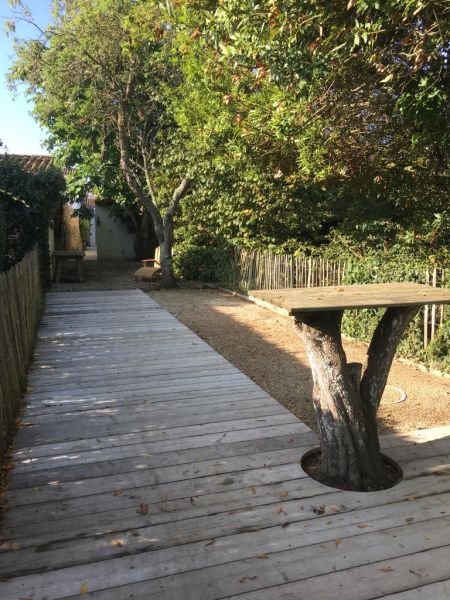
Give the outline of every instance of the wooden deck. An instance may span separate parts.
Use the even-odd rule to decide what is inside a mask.
[[[442,600],[450,598],[450,427],[388,436],[382,441],[386,452],[403,466],[404,480],[393,489],[375,493],[341,492],[307,478],[298,461],[304,452],[317,444],[315,433],[142,292],[136,291],[50,293],[29,379],[28,409],[17,439],[16,464],[11,481],[0,558],[0,597],[4,600],[92,597],[107,600],[216,600],[226,598],[245,600],[368,600]]]

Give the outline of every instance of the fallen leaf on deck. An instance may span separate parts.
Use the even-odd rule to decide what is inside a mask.
[[[16,542],[6,542],[1,545],[0,548],[1,549],[8,551],[17,551],[21,549],[21,546]]]
[[[395,571],[394,570],[392,567],[388,566],[384,567],[379,569],[379,570],[386,573],[391,572]]]
[[[333,512],[335,513],[340,512],[346,508],[342,505],[339,506],[335,505],[326,505],[325,507],[327,511]]]
[[[243,583],[247,580],[254,580],[258,577],[256,576],[243,576],[239,578],[239,582],[242,583]]]
[[[279,491],[279,496],[282,497],[286,497],[290,494],[289,493],[288,491],[281,491],[280,493]]]
[[[287,515],[286,511],[284,510],[282,505],[280,505],[276,511],[275,510],[276,514],[282,514]]]
[[[118,489],[113,492],[113,496],[120,496],[124,491],[124,489]]]
[[[80,590],[80,594],[84,594],[88,593],[89,589],[87,583],[85,582],[81,585]]]
[[[256,556],[256,558],[261,559],[268,559],[269,557],[269,555],[266,551],[265,553],[261,553]]]
[[[364,523],[359,523],[358,522],[357,527],[363,529],[368,527],[368,524]]]
[[[403,499],[407,501],[411,501],[416,500],[416,497],[412,495],[408,496],[407,496]]]
[[[412,523],[414,520],[414,518],[412,517],[408,517],[403,520],[407,523]]]
[[[320,506],[313,507],[313,512],[318,515],[320,515],[324,514],[325,510],[325,505],[323,504],[318,505]]]
[[[256,493],[256,487],[254,486],[252,486],[249,488],[252,494],[255,495]]]
[[[342,540],[340,538],[336,538],[338,539],[335,539],[335,545],[338,546],[341,544]]]
[[[144,515],[148,514],[149,510],[149,505],[144,503],[140,503],[137,509],[137,512],[142,515]]]
[[[289,526],[291,524],[288,522],[284,522],[286,523],[281,524],[281,528],[285,528]]]

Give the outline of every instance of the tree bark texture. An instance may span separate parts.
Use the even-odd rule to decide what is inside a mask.
[[[376,421],[376,413],[387,379],[396,348],[408,324],[418,309],[409,307],[388,309],[378,325],[368,352],[367,368],[361,379],[361,364],[347,362],[341,339],[341,324],[343,311],[329,311],[300,314],[295,317],[295,327],[305,344],[313,376],[313,401],[318,424],[321,452],[321,460],[318,479],[333,486],[366,491],[381,489],[386,486],[386,474],[380,449]]]

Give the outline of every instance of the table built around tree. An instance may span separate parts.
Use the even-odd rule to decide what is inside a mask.
[[[318,461],[317,478],[325,484],[352,490],[371,491],[387,488],[392,484],[388,460],[380,452],[376,420],[377,412],[397,347],[410,322],[423,304],[450,304],[450,290],[412,283],[388,283],[325,287],[250,291],[248,295],[283,310],[293,318],[295,328],[305,344],[312,372],[314,386],[313,399],[318,425],[321,452]],[[360,363],[348,363],[342,346],[341,325],[344,309],[386,308],[375,330],[368,349],[365,366]]]

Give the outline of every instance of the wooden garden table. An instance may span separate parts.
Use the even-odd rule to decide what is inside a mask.
[[[56,283],[59,283],[61,275],[62,265],[63,261],[71,260],[75,260],[77,266],[78,280],[83,283],[82,261],[85,255],[85,251],[54,251],[52,256],[53,256],[55,263],[55,276],[54,278]]]
[[[397,347],[409,323],[422,305],[450,303],[450,290],[412,283],[387,283],[326,287],[249,291],[251,296],[282,309],[292,316],[296,330],[305,343],[314,382],[313,401],[318,423],[321,452],[318,479],[331,485],[356,490],[376,490],[386,487],[386,470],[380,450],[376,421],[376,415]],[[341,325],[344,309],[381,308],[386,309],[377,326],[368,349],[364,373],[362,363],[347,363],[341,340]]]

